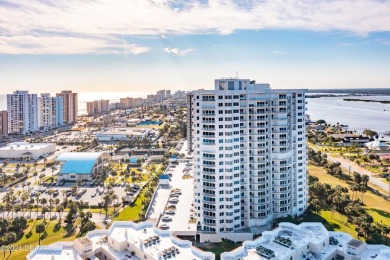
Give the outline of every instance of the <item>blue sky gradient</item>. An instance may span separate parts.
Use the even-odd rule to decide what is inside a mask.
[[[215,78],[239,75],[241,77],[269,83],[276,88],[372,88],[390,87],[390,23],[386,14],[390,9],[390,1],[353,1],[353,10],[348,10],[349,1],[303,1],[298,5],[293,1],[284,0],[266,1],[225,1],[231,4],[226,4],[221,1],[190,1],[186,4],[182,1],[135,1],[140,6],[146,5],[144,15],[150,13],[151,18],[138,17],[125,2],[122,9],[112,8],[117,16],[100,25],[100,20],[82,20],[75,22],[74,18],[95,14],[103,19],[112,15],[109,1],[92,1],[95,6],[86,6],[85,2],[73,0],[71,8],[66,1],[33,1],[29,4],[18,0],[13,6],[7,1],[0,1],[0,37],[0,93],[8,93],[16,89],[25,89],[35,92],[55,92],[64,89],[72,89],[81,92],[101,92],[116,91],[120,92],[153,91],[163,88],[186,90],[212,87]],[[17,19],[12,23],[11,15],[22,14],[31,16],[32,24]],[[44,18],[35,22],[34,11],[38,15],[56,15],[52,23]],[[360,17],[360,12],[365,9],[365,17]],[[161,17],[152,17],[157,11]],[[333,11],[345,7],[344,11]],[[272,16],[264,18],[264,13]],[[341,2],[346,5],[340,7]]]

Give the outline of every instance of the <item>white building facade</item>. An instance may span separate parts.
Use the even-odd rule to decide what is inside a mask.
[[[26,159],[38,159],[48,155],[53,154],[56,150],[56,143],[38,143],[18,142],[14,142],[6,145],[7,146],[0,147],[0,159],[17,159],[21,158]]]
[[[7,100],[8,122],[8,133],[18,133],[25,134],[29,132],[33,132],[38,130],[37,102],[37,94],[29,94],[28,91],[14,91],[14,94],[7,94]]]
[[[38,97],[38,127],[45,130],[53,128],[57,128],[63,125],[63,99],[61,96],[57,97],[51,97],[49,93],[42,93],[40,97]]]
[[[294,216],[303,214],[307,204],[307,190],[305,128],[305,90],[291,89],[271,89],[269,84],[257,84],[253,81],[237,78],[216,80],[214,90],[200,90],[188,94],[188,128],[189,149],[194,151],[196,163],[195,188],[195,205],[199,231],[211,241],[219,241],[223,236],[237,241],[241,239],[233,234],[245,231],[256,233],[253,228],[258,227],[269,228],[274,219],[290,215]]]

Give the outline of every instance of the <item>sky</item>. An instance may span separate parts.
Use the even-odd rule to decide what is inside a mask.
[[[48,92],[54,93],[67,88],[81,93],[96,92],[100,93],[117,92],[151,93],[159,89],[186,90],[213,88],[213,79],[224,77],[236,77],[253,79],[260,83],[269,83],[275,88],[390,88],[390,0],[207,0],[28,0],[0,0],[0,94],[9,93],[17,89],[28,90],[35,93]]]

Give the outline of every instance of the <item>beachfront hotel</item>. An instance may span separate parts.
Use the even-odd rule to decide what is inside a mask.
[[[8,135],[8,112],[6,111],[0,111],[0,141],[5,137],[9,136]]]
[[[38,127],[41,129],[49,130],[47,129],[62,127],[64,119],[63,118],[63,97],[51,97],[49,93],[42,93],[38,98]]]
[[[70,90],[64,90],[60,92],[62,93],[57,93],[56,96],[58,97],[62,97],[63,99],[63,118],[64,122],[69,124],[72,123],[76,122],[78,117],[78,94],[74,93]]]
[[[37,94],[29,94],[28,91],[21,91],[17,90],[12,94],[7,94],[7,100],[8,122],[8,132],[11,133],[25,134],[29,132],[34,132],[38,130],[38,119],[37,98]]]
[[[102,99],[100,100],[96,100],[89,102],[87,102],[87,114],[89,115],[93,115],[98,114],[104,112],[108,112],[109,110],[109,101],[108,99],[106,100]]]
[[[198,223],[197,229],[200,241],[219,241],[224,238],[240,241],[251,239],[253,235],[269,229],[273,220],[280,217],[301,215],[306,210],[308,195],[307,190],[305,128],[305,89],[271,89],[269,84],[256,84],[254,80],[230,78],[215,80],[215,90],[200,90],[190,93],[187,98],[188,114],[188,149],[194,153],[196,167],[194,179],[195,210]]]

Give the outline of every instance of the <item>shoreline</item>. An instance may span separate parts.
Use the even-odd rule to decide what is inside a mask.
[[[376,100],[362,99],[348,98],[344,98],[343,101],[352,101],[359,102],[357,101],[368,102],[372,102],[386,104],[390,104],[390,101],[384,100]]]

